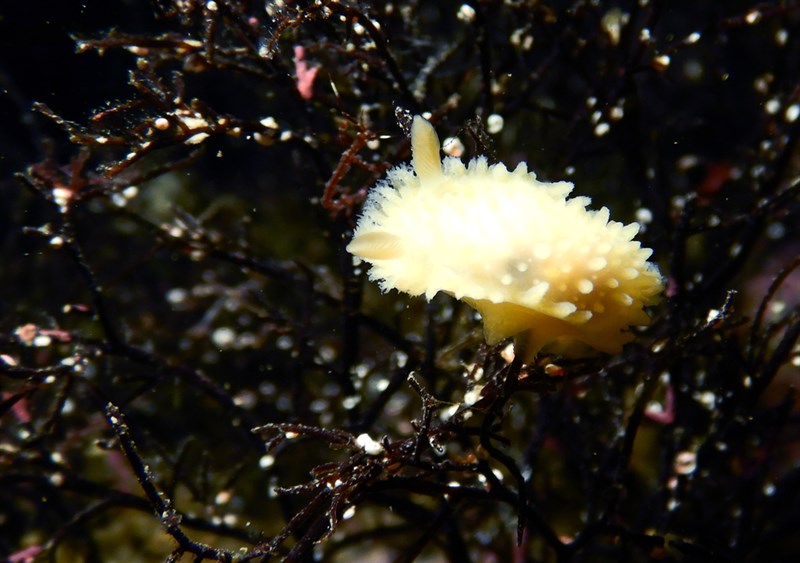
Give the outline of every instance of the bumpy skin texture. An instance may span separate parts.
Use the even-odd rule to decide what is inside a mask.
[[[633,337],[628,327],[650,323],[643,307],[654,302],[663,289],[663,280],[656,266],[647,260],[653,252],[632,239],[640,230],[637,222],[626,226],[609,220],[608,208],[588,211],[589,197],[566,198],[574,186],[570,182],[541,183],[523,162],[512,173],[501,163],[489,166],[485,157],[474,158],[466,167],[456,158],[439,159],[439,139],[430,123],[417,115],[412,125],[412,167],[401,165],[389,171],[385,179],[370,192],[348,251],[372,265],[369,275],[385,291],[393,289],[430,298],[441,290],[467,302],[482,314],[486,340],[492,344],[512,335],[528,360],[544,349],[570,356],[580,356],[593,350],[616,354]]]

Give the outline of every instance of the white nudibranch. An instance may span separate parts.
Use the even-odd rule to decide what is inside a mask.
[[[664,286],[657,266],[647,260],[653,252],[633,240],[641,226],[609,221],[609,209],[587,210],[589,197],[566,198],[574,186],[569,182],[541,183],[523,162],[510,172],[502,163],[490,165],[484,155],[474,159],[466,166],[456,157],[439,158],[440,142],[431,124],[417,115],[411,129],[412,165],[398,165],[370,192],[347,251],[371,264],[369,279],[377,281],[383,291],[394,289],[430,299],[440,290],[466,302],[481,313],[486,341],[491,345],[513,335],[518,350],[528,362],[541,350],[577,357],[592,349],[608,353],[618,353],[633,337],[628,327],[650,323],[643,306],[655,303]]]

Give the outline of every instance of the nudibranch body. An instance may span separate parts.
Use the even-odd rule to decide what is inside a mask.
[[[394,289],[430,299],[441,290],[477,308],[483,318],[485,338],[490,345],[512,335],[528,361],[543,349],[571,356],[581,355],[589,348],[615,354],[633,337],[628,327],[650,323],[642,307],[654,303],[664,286],[657,266],[647,260],[653,252],[632,239],[639,232],[639,225],[609,221],[609,209],[587,210],[589,197],[566,198],[574,186],[568,182],[541,183],[523,162],[511,172],[501,163],[489,165],[485,156],[477,157],[466,166],[456,158],[439,159],[440,144],[432,124],[417,115],[411,128],[412,166],[401,165],[390,170],[385,179],[370,191],[348,251],[372,265],[368,276],[385,291]]]

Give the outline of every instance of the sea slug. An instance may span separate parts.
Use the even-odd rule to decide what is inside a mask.
[[[432,124],[417,115],[411,129],[412,163],[395,167],[369,193],[347,251],[372,265],[368,275],[385,291],[393,289],[430,299],[441,290],[467,303],[481,313],[486,341],[491,345],[513,335],[518,352],[529,362],[542,350],[574,357],[597,351],[615,354],[633,338],[628,327],[650,323],[644,307],[655,303],[663,289],[663,279],[656,265],[648,260],[652,252],[633,239],[641,226],[610,221],[608,208],[588,211],[589,197],[566,198],[574,186],[569,182],[540,182],[523,162],[510,172],[503,163],[490,165],[483,155],[465,165],[455,157],[440,158],[440,143]]]

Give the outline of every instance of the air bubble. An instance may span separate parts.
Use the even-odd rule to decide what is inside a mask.
[[[492,134],[496,134],[503,130],[504,124],[504,119],[501,115],[497,114],[490,114],[487,119],[487,129],[488,133]]]
[[[610,127],[608,123],[604,122],[599,122],[594,129],[594,133],[596,137],[601,137],[605,135],[610,131]]]

